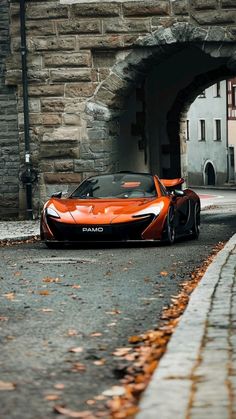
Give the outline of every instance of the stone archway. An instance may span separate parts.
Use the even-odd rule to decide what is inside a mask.
[[[188,108],[196,96],[205,88],[217,81],[233,75],[236,69],[236,43],[227,29],[216,27],[197,27],[187,23],[177,23],[169,28],[161,28],[152,34],[147,36],[138,38],[134,50],[117,54],[117,62],[110,70],[109,76],[101,83],[92,99],[88,99],[86,111],[92,121],[92,128],[88,128],[88,141],[92,143],[101,140],[100,145],[104,154],[103,163],[100,168],[105,171],[113,170],[119,168],[119,119],[124,109],[125,100],[137,86],[147,78],[153,68],[158,68],[168,66],[168,60],[173,63],[173,57],[177,57],[176,64],[179,56],[185,57],[185,65],[188,65],[188,51],[191,50],[191,55],[198,54],[202,63],[195,72],[191,69],[188,79],[178,84],[172,90],[169,101],[162,118],[166,125],[165,140],[160,145],[159,149],[161,153],[159,160],[163,160],[163,152],[169,162],[169,167],[159,167],[162,176],[187,176],[186,163],[186,154],[185,137],[183,133],[183,126]],[[154,162],[151,166],[149,171],[156,171],[155,162],[155,157]],[[154,142],[150,147],[154,150]],[[171,70],[175,71],[174,65]]]

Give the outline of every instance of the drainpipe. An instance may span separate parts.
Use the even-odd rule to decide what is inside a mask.
[[[25,0],[20,0],[20,21],[21,43],[21,51],[22,73],[23,99],[24,125],[25,152],[25,168],[24,172],[21,176],[21,181],[25,184],[26,192],[27,215],[28,219],[33,220],[32,199],[32,178],[30,148],[29,122],[28,92],[27,64],[27,52],[26,41],[25,18]]]

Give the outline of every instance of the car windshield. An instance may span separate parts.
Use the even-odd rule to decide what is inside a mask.
[[[80,184],[78,188],[71,194],[70,198],[78,198],[82,199],[95,198],[132,198],[149,197],[153,197],[157,196],[157,192],[153,178],[151,175],[127,173],[117,173],[115,174],[111,174],[91,177],[86,180]]]

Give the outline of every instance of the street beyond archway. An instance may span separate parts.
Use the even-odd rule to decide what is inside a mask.
[[[99,412],[108,418],[105,403],[110,398],[102,393],[118,383],[122,371],[120,359],[114,355],[116,348],[129,348],[128,338],[159,326],[163,307],[169,305],[172,297],[178,293],[182,282],[190,279],[191,273],[208,257],[215,245],[230,238],[235,231],[236,201],[234,192],[200,190],[203,205],[201,234],[198,241],[192,240],[178,242],[171,246],[149,245],[76,248],[50,251],[39,243],[18,245],[0,248],[1,262],[1,305],[0,318],[1,322],[0,383],[0,414],[2,418],[47,419],[55,417],[54,406],[59,405],[75,411],[90,411],[96,416]],[[227,201],[219,197],[227,195]]]

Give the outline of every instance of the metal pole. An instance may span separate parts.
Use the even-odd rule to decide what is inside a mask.
[[[25,18],[25,0],[20,0],[20,20],[21,42],[21,51],[22,73],[23,99],[24,124],[25,153],[26,177],[26,184],[25,182],[26,190],[26,195],[27,213],[28,219],[33,219],[32,200],[32,184],[31,175],[30,152],[30,145],[29,122],[29,117],[28,94],[28,88],[27,65],[27,52],[26,41]]]

